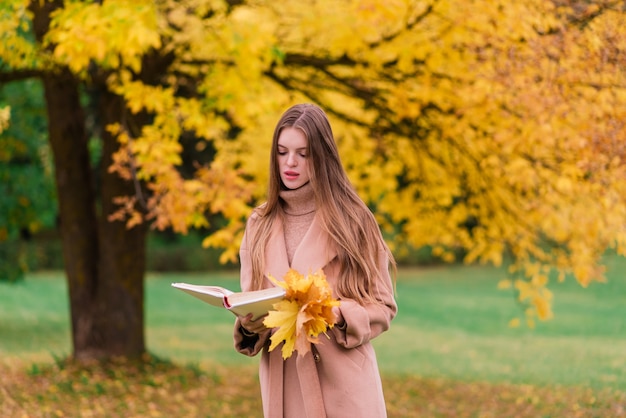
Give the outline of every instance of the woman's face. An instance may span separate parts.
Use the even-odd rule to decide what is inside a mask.
[[[310,180],[308,146],[308,141],[304,133],[299,129],[291,127],[287,127],[282,130],[279,136],[277,146],[278,156],[277,154],[278,168],[282,182],[289,189],[296,189],[304,185]]]

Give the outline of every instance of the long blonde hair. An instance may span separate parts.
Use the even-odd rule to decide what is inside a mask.
[[[273,223],[282,220],[282,210],[279,199],[279,194],[282,188],[277,157],[278,138],[284,128],[291,127],[302,130],[308,140],[308,153],[311,185],[313,189],[319,219],[323,228],[335,244],[340,270],[337,287],[338,296],[353,299],[361,303],[374,300],[373,294],[377,286],[376,280],[382,275],[379,259],[379,250],[386,252],[389,264],[386,268],[392,267],[395,276],[396,265],[393,255],[384,241],[378,225],[372,213],[358,195],[350,182],[342,165],[329,121],[324,111],[314,104],[297,104],[286,110],[278,122],[274,132],[270,160],[270,173],[267,202],[256,209],[259,219],[253,237],[249,240],[252,262],[253,288],[260,288],[263,282],[266,244],[270,238]]]

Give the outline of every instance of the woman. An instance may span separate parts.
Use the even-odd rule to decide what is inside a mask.
[[[270,161],[270,178],[267,202],[256,209],[248,220],[240,252],[242,290],[247,291],[274,286],[265,275],[282,278],[291,267],[304,275],[322,268],[335,297],[340,300],[340,306],[334,308],[338,321],[328,332],[329,340],[323,336],[304,357],[296,353],[283,361],[280,348],[268,351],[272,331],[263,325],[263,318],[252,322],[251,315],[237,317],[234,335],[235,347],[242,354],[253,356],[262,351],[259,376],[265,417],[385,417],[386,409],[375,353],[370,341],[388,328],[397,311],[389,268],[395,269],[395,261],[381,234],[373,215],[355,192],[342,166],[329,122],[323,110],[313,104],[298,104],[288,109],[279,120],[274,132]]]

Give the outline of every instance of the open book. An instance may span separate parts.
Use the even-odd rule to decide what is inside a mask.
[[[268,313],[274,304],[285,298],[285,289],[278,287],[269,288],[256,291],[242,292],[234,292],[219,286],[206,286],[183,283],[172,283],[172,286],[181,290],[211,305],[218,307],[225,308],[237,315],[245,316],[249,313],[253,313],[252,318],[256,319]]]

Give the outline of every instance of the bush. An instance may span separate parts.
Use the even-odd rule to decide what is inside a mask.
[[[148,240],[147,247],[147,270],[163,272],[170,271],[188,272],[195,271],[211,271],[228,269],[232,269],[237,266],[230,264],[222,264],[219,262],[220,250],[212,248],[206,249],[202,247],[203,234],[197,231],[193,231],[187,235],[178,235],[170,233],[151,233]]]
[[[205,233],[198,231],[193,231],[186,235],[180,235],[169,232],[163,232],[151,231],[148,236],[146,248],[146,271],[165,272],[188,272],[230,270],[239,268],[237,263],[220,264],[219,259],[221,250],[213,248],[203,248],[202,243]],[[17,244],[0,245],[0,281],[5,277],[21,278],[25,271],[58,270],[64,269],[61,240],[56,231],[47,231],[32,237],[29,241],[21,241]],[[399,266],[409,266],[442,264],[441,260],[433,256],[429,247],[418,249],[405,247],[394,252]]]
[[[16,282],[23,279],[24,275],[28,268],[25,249],[22,241],[18,240],[8,240],[0,242],[0,281]]]
[[[220,264],[219,259],[220,253],[218,249],[206,249],[201,247],[203,236],[200,232],[195,231],[185,236],[158,232],[151,232],[148,237],[146,249],[146,260],[147,270],[160,272],[173,271],[189,272],[194,271],[212,271],[234,268],[233,264]],[[64,269],[63,257],[61,240],[56,231],[47,231],[27,241],[4,242],[0,244],[0,280],[19,280],[26,271],[57,270]]]

